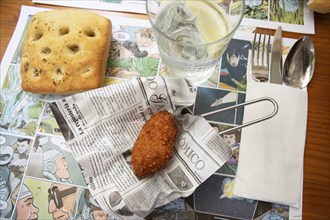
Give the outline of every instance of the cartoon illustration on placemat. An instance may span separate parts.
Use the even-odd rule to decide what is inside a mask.
[[[235,91],[223,90],[216,89],[214,88],[198,87],[197,91],[196,100],[194,107],[194,114],[199,115],[221,109],[241,103],[245,102],[245,93],[240,93]],[[209,122],[216,122],[229,124],[234,125],[238,125],[242,123],[244,108],[236,108],[238,109],[233,109],[213,114],[205,117]]]
[[[62,136],[62,134],[57,122],[52,112],[48,103],[45,103],[45,104],[41,118],[41,120],[38,128],[38,132],[57,135]]]
[[[220,79],[219,84],[220,82],[219,88],[225,89],[241,91],[246,92],[246,77],[248,57],[249,49],[251,48],[251,44],[249,41],[245,41],[233,39],[224,53],[221,63]]]
[[[107,72],[107,76],[117,77],[122,78],[130,78],[140,76],[153,76],[157,75],[159,63],[159,56],[157,46],[151,30],[150,28],[145,28],[129,26],[119,26],[119,28],[117,27],[113,33],[113,41],[111,42],[111,46],[107,64],[108,69]]]
[[[197,212],[212,214],[211,215],[237,219],[252,219],[256,205],[257,205],[257,201],[244,199],[233,195],[233,189],[235,182],[233,177],[225,176],[214,174],[201,185],[198,187],[194,193],[194,207]],[[199,213],[197,213],[198,217]]]
[[[32,193],[30,189],[24,184],[23,184],[19,194],[17,198],[17,203],[16,207],[17,207],[14,213],[13,219],[38,219],[39,217],[38,212],[39,214],[39,209],[34,203],[34,198]]]
[[[20,187],[24,172],[25,172],[29,154],[31,149],[32,140],[27,138],[10,135],[1,134],[0,137],[0,201],[0,218],[9,218],[11,215],[13,207],[16,201],[16,197],[14,192],[18,190]]]
[[[65,140],[61,137],[51,137],[38,135],[35,143],[33,149],[29,163],[27,171],[27,175],[35,177],[42,178],[52,181],[57,181],[57,182],[74,184],[84,186],[86,186],[86,184],[79,169],[78,165],[75,159],[70,150],[67,146]]]
[[[29,202],[29,208],[24,206],[15,206],[17,207],[14,214],[17,218],[28,212],[33,216],[36,216],[40,219],[100,219],[109,220],[114,218],[100,209],[90,195],[89,191],[85,188],[78,187],[73,185],[63,184],[39,180],[39,179],[26,178],[23,186],[18,195],[19,199],[26,199],[21,202]]]
[[[292,24],[298,24],[303,25],[304,23],[304,1],[298,0],[285,1],[279,0],[272,0],[274,1],[270,1],[270,5],[269,9],[270,19],[272,21],[282,22]]]
[[[278,204],[274,204],[266,202],[258,201],[258,203],[253,219],[256,220],[266,220],[270,219],[281,220],[288,220],[289,218],[289,206],[282,205]]]
[[[234,175],[236,174],[237,166],[238,166],[239,156],[240,144],[241,130],[237,130],[235,131],[227,132],[222,135],[223,138],[231,149],[231,156],[223,166],[219,168],[217,172],[225,174]],[[226,129],[233,128],[230,126],[219,126],[219,131],[228,130]]]
[[[36,99],[32,96],[22,90],[20,84],[20,78],[19,65],[11,66],[10,67],[4,83],[0,91],[0,130],[6,131],[29,136],[34,136],[37,126],[37,122],[40,115],[43,104]]]
[[[245,0],[245,8],[244,18],[250,18],[264,20],[268,20],[268,0]]]

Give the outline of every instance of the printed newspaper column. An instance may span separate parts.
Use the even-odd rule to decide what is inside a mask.
[[[133,173],[128,160],[129,156],[129,152],[132,148],[139,132],[145,122],[155,112],[163,110],[173,111],[176,105],[184,104],[179,100],[192,104],[195,98],[195,92],[188,80],[180,79],[173,79],[169,80],[174,84],[169,85],[166,79],[162,77],[154,77],[150,78],[139,78],[79,94],[68,97],[62,100],[51,103],[53,113],[62,131],[67,131],[66,139],[76,158],[93,197],[98,201],[102,208],[120,216],[125,216],[134,219],[138,217],[129,212],[120,194],[139,185],[141,181]]]

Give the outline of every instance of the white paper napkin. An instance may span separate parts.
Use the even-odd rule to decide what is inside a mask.
[[[266,83],[260,83],[256,82],[249,77],[248,82],[246,101],[262,97],[271,97],[276,100],[279,106],[278,113],[272,118],[266,121],[242,129],[241,145],[234,194],[242,197],[288,205],[298,208],[300,204],[302,185],[302,178],[304,153],[307,121],[308,96],[306,91],[281,85]],[[244,121],[249,121],[268,114],[272,112],[273,108],[271,102],[263,102],[254,105],[246,106],[244,114]]]

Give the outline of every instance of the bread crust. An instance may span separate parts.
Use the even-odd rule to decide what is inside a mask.
[[[312,10],[319,13],[326,14],[324,13],[329,13],[330,11],[330,1],[328,0],[310,0],[307,2],[307,6]]]
[[[22,89],[31,93],[48,94],[70,94],[101,87],[104,83],[106,65],[111,39],[111,29],[112,25],[110,20],[102,16],[86,10],[71,9],[65,10],[52,10],[38,13],[33,16],[29,24],[23,44],[22,53],[21,73]]]
[[[131,160],[133,170],[136,176],[140,177],[144,177],[150,175],[155,172],[159,170],[165,166],[171,157],[173,150],[174,145],[176,140],[177,130],[176,124],[173,115],[166,111],[160,111],[162,112],[155,113],[145,124],[142,128],[138,137],[135,143],[132,151]]]

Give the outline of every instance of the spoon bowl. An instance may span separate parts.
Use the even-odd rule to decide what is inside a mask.
[[[292,87],[301,88],[301,89],[307,86],[311,79],[312,79],[315,65],[315,53],[314,46],[310,38],[305,35],[297,40],[297,42],[293,45],[288,54],[284,64],[283,71],[283,80],[285,84]]]

